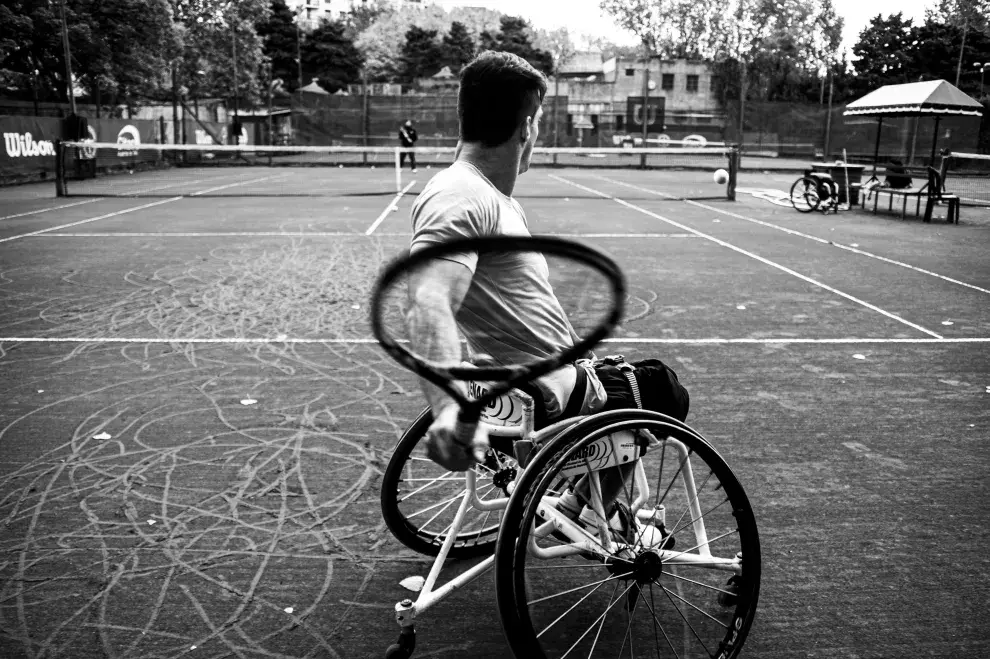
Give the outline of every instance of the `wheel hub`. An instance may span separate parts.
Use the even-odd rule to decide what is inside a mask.
[[[644,551],[637,556],[633,563],[633,567],[632,574],[638,583],[642,583],[655,582],[663,573],[663,562],[659,555],[653,551]]]
[[[494,486],[502,490],[508,495],[508,485],[516,479],[517,471],[515,468],[504,468],[499,470],[492,475],[492,481]]]

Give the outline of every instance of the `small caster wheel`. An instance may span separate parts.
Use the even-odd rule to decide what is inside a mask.
[[[393,644],[385,651],[385,659],[410,659],[412,652],[398,644]]]
[[[408,630],[404,628],[401,632],[397,643],[392,645],[386,650],[385,659],[410,659],[415,648],[415,633],[410,627]]]
[[[738,576],[731,576],[724,587],[724,590],[729,592],[719,592],[717,599],[720,606],[728,608],[736,605],[738,601],[738,596],[740,580]]]

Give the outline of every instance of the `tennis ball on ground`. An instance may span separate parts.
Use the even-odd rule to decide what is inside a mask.
[[[728,182],[729,178],[728,172],[723,169],[719,169],[714,172],[714,179],[715,183],[720,184],[724,184]]]

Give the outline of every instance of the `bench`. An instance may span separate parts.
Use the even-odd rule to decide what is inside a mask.
[[[959,197],[944,193],[944,182],[940,173],[932,167],[927,167],[928,181],[920,187],[900,188],[892,188],[882,185],[875,185],[868,188],[867,201],[871,195],[874,199],[873,211],[876,215],[880,194],[887,194],[889,198],[888,210],[892,210],[894,197],[903,197],[902,213],[901,217],[906,219],[906,209],[909,198],[916,199],[916,216],[920,215],[921,200],[926,198],[926,208],[923,222],[931,222],[932,212],[935,206],[944,204],[948,205],[948,211],[947,222],[952,223],[958,223],[959,211]]]

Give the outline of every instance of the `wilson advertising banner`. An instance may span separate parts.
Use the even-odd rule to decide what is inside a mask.
[[[53,178],[55,173],[55,141],[62,138],[64,131],[64,118],[12,116],[0,116],[0,130],[3,134],[3,148],[0,152],[0,179],[4,180]],[[159,127],[157,122],[149,120],[88,119],[88,141],[120,144],[118,151],[109,153],[108,160],[125,160],[136,155],[133,151],[127,149],[128,144],[157,143],[159,139]],[[94,157],[94,153],[80,152],[80,158]],[[108,161],[97,165],[115,164]]]

